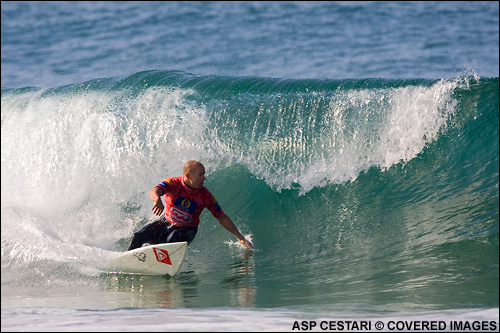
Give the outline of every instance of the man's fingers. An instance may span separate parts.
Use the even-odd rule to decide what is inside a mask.
[[[250,249],[253,249],[253,244],[247,240],[246,239],[242,239],[241,241],[240,239],[240,243]]]
[[[161,214],[163,210],[164,209],[156,206],[155,205],[152,209],[153,213],[158,216],[161,215]]]

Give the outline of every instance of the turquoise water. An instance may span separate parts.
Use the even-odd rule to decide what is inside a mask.
[[[295,321],[353,319],[375,321],[406,320],[493,321],[498,332],[498,240],[499,112],[498,61],[498,3],[299,3],[132,3],[2,3],[2,209],[2,330],[192,330],[201,331],[292,330]],[[187,250],[186,260],[176,277],[101,276],[97,271],[113,253],[127,249],[132,233],[153,219],[148,191],[165,177],[179,176],[185,161],[191,159],[201,160],[207,171],[206,185],[239,228],[255,244],[255,251],[244,250],[207,211],[202,214],[199,233]],[[439,26],[447,28],[443,42],[430,47]],[[404,50],[403,36],[413,36],[415,51]],[[34,52],[30,42],[37,43],[31,24],[45,43]],[[358,65],[356,70],[332,64],[332,58]],[[430,12],[441,18],[434,27],[425,26]],[[213,50],[197,58],[189,50],[194,47]],[[470,42],[486,52],[450,52],[467,49]],[[51,14],[37,19],[33,14],[40,7]],[[382,39],[379,29],[400,28]],[[332,46],[330,38],[342,40],[343,51]],[[412,11],[410,27],[398,23]],[[145,48],[146,37],[163,42]],[[295,40],[312,52],[296,51]],[[370,39],[361,56],[358,43]],[[23,28],[16,42],[11,39],[14,30]],[[403,49],[397,56],[381,51]],[[495,10],[491,15],[479,10],[485,7]],[[160,57],[164,44],[173,46]],[[31,72],[19,69],[30,62]],[[281,56],[289,61],[276,66]],[[212,49],[214,39],[224,41]],[[409,34],[417,24],[422,30]],[[468,28],[474,18],[474,33]],[[274,45],[268,38],[283,41]]]

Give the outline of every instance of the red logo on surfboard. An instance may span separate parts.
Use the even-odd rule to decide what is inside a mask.
[[[157,261],[170,265],[172,265],[168,252],[166,250],[158,249],[153,247],[154,252],[156,256]]]

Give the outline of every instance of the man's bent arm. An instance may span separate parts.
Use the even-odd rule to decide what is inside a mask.
[[[249,241],[244,238],[239,231],[233,222],[227,215],[224,215],[218,219],[219,223],[227,230],[237,237],[238,238],[240,243],[250,249],[253,249],[253,244]]]
[[[150,199],[155,202],[154,203],[152,210],[155,215],[160,216],[164,209],[164,206],[161,197],[164,193],[163,189],[159,187],[154,187],[150,192]]]

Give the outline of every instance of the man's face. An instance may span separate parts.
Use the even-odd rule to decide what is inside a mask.
[[[203,187],[205,179],[205,169],[202,164],[198,164],[193,167],[191,171],[188,175],[189,182],[187,185],[192,188],[198,189]]]

